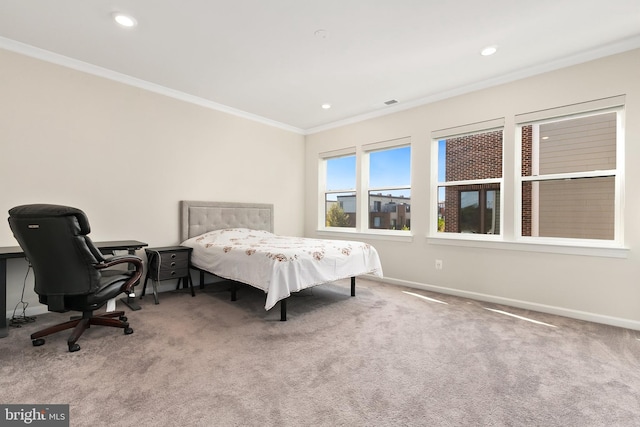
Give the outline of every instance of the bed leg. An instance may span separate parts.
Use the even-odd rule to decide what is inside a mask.
[[[204,271],[200,270],[199,273],[199,282],[200,289],[204,289]]]
[[[355,288],[356,280],[355,276],[353,277],[351,277],[351,296],[354,297],[355,297]]]
[[[237,299],[237,284],[233,282],[232,281],[231,288],[231,301],[236,301]]]
[[[287,312],[286,303],[287,299],[285,298],[280,301],[281,317],[280,321],[286,321],[287,319]]]

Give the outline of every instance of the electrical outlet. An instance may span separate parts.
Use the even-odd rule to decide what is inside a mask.
[[[443,268],[443,261],[438,259],[436,259],[435,262],[435,266],[436,270],[442,270]]]

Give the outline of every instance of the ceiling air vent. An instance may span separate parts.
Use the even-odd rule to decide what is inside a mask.
[[[394,99],[390,99],[392,100],[385,101],[384,104],[387,105],[392,105],[398,103],[398,101]]]

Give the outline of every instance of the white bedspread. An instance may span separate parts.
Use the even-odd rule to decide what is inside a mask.
[[[265,309],[269,310],[279,301],[302,289],[337,280],[369,273],[382,277],[382,269],[378,254],[374,246],[361,242],[334,240],[327,240],[279,236],[265,231],[235,228],[213,231],[187,240],[181,244],[193,248],[191,259],[192,265],[221,277],[245,283],[263,290],[267,293]]]

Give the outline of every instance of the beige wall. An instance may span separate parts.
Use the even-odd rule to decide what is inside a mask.
[[[306,187],[305,236],[328,236],[317,231],[318,192],[318,163],[319,153],[404,137],[412,138],[412,239],[408,241],[387,240],[363,236],[355,237],[372,243],[380,253],[386,280],[396,283],[602,322],[640,329],[640,257],[636,249],[640,243],[640,223],[637,219],[640,208],[640,169],[636,165],[640,153],[640,49],[441,101],[389,115],[309,135],[306,139]],[[623,259],[598,256],[572,255],[532,251],[521,245],[448,245],[435,242],[427,238],[430,215],[429,195],[431,180],[430,136],[432,131],[505,117],[505,158],[513,159],[516,145],[514,115],[626,94],[626,188],[624,208],[624,243],[630,250]],[[513,179],[505,180],[505,217],[514,218]],[[514,167],[512,161],[506,163],[505,177],[514,176]],[[513,219],[505,219],[505,234],[514,229]],[[443,270],[435,270],[435,259],[443,260]]]
[[[318,236],[317,153],[408,136],[412,144],[412,241],[394,241],[357,237],[373,244],[379,250],[388,281],[640,329],[640,257],[635,249],[640,242],[640,222],[634,220],[640,208],[640,170],[634,163],[640,156],[640,50],[633,51],[393,114],[304,137],[288,131],[191,104],[0,49],[0,175],[1,183],[0,212],[22,203],[42,202],[68,204],[82,208],[90,216],[93,240],[138,239],[155,246],[178,244],[178,200],[189,199],[275,203],[275,231],[281,234]],[[626,95],[627,108],[626,145],[625,244],[630,250],[624,259],[534,252],[437,244],[427,240],[430,175],[430,133],[435,130],[502,117],[506,120],[505,156],[513,156],[513,115],[622,94]],[[8,311],[19,301],[26,264],[23,260],[9,260]],[[0,245],[16,245],[8,227],[0,228]],[[27,301],[35,301],[31,282],[27,281]],[[505,211],[512,217],[514,200],[505,200]],[[434,259],[443,259],[443,270],[434,270]],[[513,174],[513,167],[508,164],[504,174]],[[506,183],[505,194],[513,192]],[[514,228],[507,220],[505,229]]]
[[[275,231],[281,234],[301,235],[303,231],[304,136],[236,116],[202,107],[8,51],[0,50],[0,178],[1,186],[0,211],[5,213],[15,205],[30,203],[66,204],[83,209],[90,219],[93,240],[137,239],[155,246],[179,244],[179,201],[184,199],[273,203],[275,207]],[[19,300],[26,264],[21,260],[8,260],[9,285],[7,309],[11,311]],[[7,225],[0,227],[0,247],[17,245]],[[27,287],[28,300],[34,301],[30,281]]]

